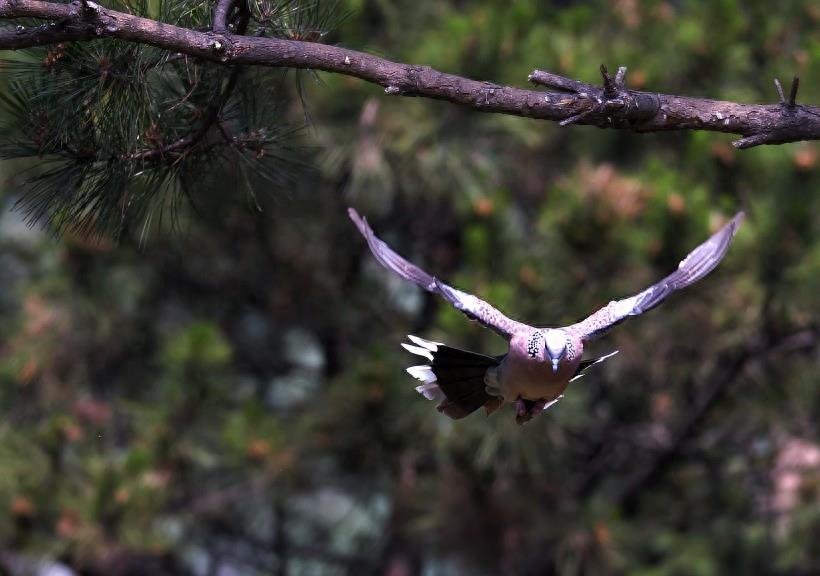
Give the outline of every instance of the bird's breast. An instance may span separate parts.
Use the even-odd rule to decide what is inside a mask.
[[[572,360],[565,358],[559,363],[558,371],[554,373],[550,362],[541,354],[534,358],[526,352],[522,353],[511,345],[511,351],[502,362],[498,370],[498,383],[502,395],[507,402],[514,402],[519,396],[528,400],[552,400],[558,397],[565,389],[569,381],[574,375],[580,362],[580,355]]]

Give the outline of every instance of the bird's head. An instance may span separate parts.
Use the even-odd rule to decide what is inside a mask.
[[[566,355],[568,336],[564,330],[560,329],[547,329],[545,332],[545,345],[547,357],[550,359],[553,373],[557,373],[560,360]]]

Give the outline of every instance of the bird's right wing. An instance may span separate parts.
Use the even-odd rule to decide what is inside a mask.
[[[456,289],[431,276],[396,253],[383,241],[376,236],[365,219],[352,208],[348,208],[348,214],[366,240],[375,259],[383,266],[409,281],[432,293],[440,295],[468,317],[491,329],[508,340],[517,332],[528,327],[523,324],[507,317],[491,305],[475,296]]]
[[[744,216],[744,212],[740,212],[717,232],[687,255],[676,270],[661,280],[639,293],[631,297],[611,302],[579,323],[566,327],[573,332],[583,341],[588,341],[604,334],[614,326],[628,317],[644,313],[659,305],[674,292],[690,285],[701,279],[714,269],[724,257]]]

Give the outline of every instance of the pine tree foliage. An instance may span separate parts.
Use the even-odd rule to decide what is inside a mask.
[[[312,42],[322,41],[329,34],[348,16],[349,12],[345,11],[334,1],[327,2],[317,1],[300,6],[295,5],[294,0],[287,0],[283,2],[273,0],[256,0],[251,3],[251,15],[254,33],[263,36],[272,36]]]
[[[4,61],[2,69],[8,88],[0,93],[0,115],[8,120],[0,127],[0,159],[32,159],[18,207],[31,225],[44,224],[57,235],[68,230],[88,235],[108,235],[116,237],[131,230],[143,233],[156,225],[176,225],[184,207],[197,204],[196,182],[203,177],[236,179],[255,207],[260,207],[259,197],[286,186],[297,165],[300,127],[289,121],[284,111],[289,89],[280,70],[251,70],[204,61],[151,47],[111,39],[90,42],[63,44],[25,50]],[[229,27],[233,32],[321,41],[344,16],[335,2],[257,1],[237,3],[229,17]],[[116,0],[110,7],[194,29],[210,28],[213,3],[200,0]]]

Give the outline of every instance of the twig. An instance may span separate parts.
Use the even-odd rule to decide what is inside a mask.
[[[793,107],[796,105],[796,98],[799,86],[799,77],[794,75],[792,83],[789,97],[788,102],[788,106]]]
[[[228,33],[228,16],[234,5],[237,0],[217,0],[215,4],[213,16],[213,31],[217,33]]]
[[[592,114],[596,111],[594,107],[593,107],[580,113],[560,121],[559,125],[563,127],[575,123],[580,122]]]
[[[743,349],[731,358],[721,374],[715,379],[707,391],[689,412],[687,418],[678,428],[668,446],[654,457],[648,466],[640,470],[627,480],[624,487],[614,500],[621,505],[628,511],[634,509],[637,500],[647,485],[660,474],[674,458],[681,449],[684,443],[693,433],[697,425],[701,422],[727,391],[728,387],[742,371],[746,364],[753,356],[753,351],[749,349]]]
[[[237,83],[240,71],[240,67],[234,67],[231,71],[226,85],[220,94],[215,95],[205,112],[202,122],[197,130],[190,135],[177,140],[171,144],[138,152],[131,155],[131,160],[154,161],[171,155],[175,158],[185,156],[207,135],[214,123],[218,125],[219,112],[230,97]]]
[[[603,89],[541,70],[529,75],[532,82],[559,91],[546,92],[492,84],[437,71],[429,67],[404,64],[353,50],[311,42],[241,35],[240,24],[248,18],[246,2],[240,1],[235,34],[228,31],[231,1],[219,0],[220,14],[225,13],[225,30],[220,32],[221,20],[215,19],[215,30],[200,31],[184,28],[108,9],[91,2],[93,13],[87,13],[73,5],[31,0],[0,0],[0,19],[31,18],[62,23],[18,32],[11,28],[0,30],[0,50],[11,50],[62,42],[85,41],[101,37],[152,45],[172,52],[223,63],[320,70],[351,76],[382,86],[388,94],[424,97],[452,102],[478,111],[508,114],[552,121],[642,132],[682,130],[703,130],[737,134],[743,137],[734,143],[737,148],[820,139],[820,107],[796,104],[797,80],[793,81],[791,92],[777,104],[747,104],[629,90],[624,84],[627,69],[621,68],[613,77],[605,73]]]
[[[787,102],[779,79],[775,77],[774,82],[775,86],[779,96],[781,104],[786,104]]]
[[[608,99],[616,98],[624,88],[624,81],[626,73],[626,68],[622,66],[619,69],[615,78],[610,75],[605,65],[601,63],[600,72],[603,78],[604,94]]]
[[[244,34],[251,17],[250,9],[247,0],[217,0],[214,8],[212,29],[214,33],[221,34],[228,34],[232,32],[239,34]]]
[[[596,91],[596,87],[582,82],[564,77],[550,72],[539,70],[535,70],[528,76],[528,80],[534,84],[543,86],[564,92],[577,93],[591,93]]]
[[[696,430],[698,426],[708,415],[726,393],[731,383],[734,382],[749,362],[774,352],[803,351],[816,348],[820,337],[820,327],[813,325],[779,337],[776,342],[769,342],[763,337],[722,359],[718,363],[719,368],[707,390],[690,410],[685,420],[679,425],[667,447],[657,454],[649,464],[637,472],[627,481],[615,500],[628,511],[634,508],[639,497],[652,481],[660,476]]]

